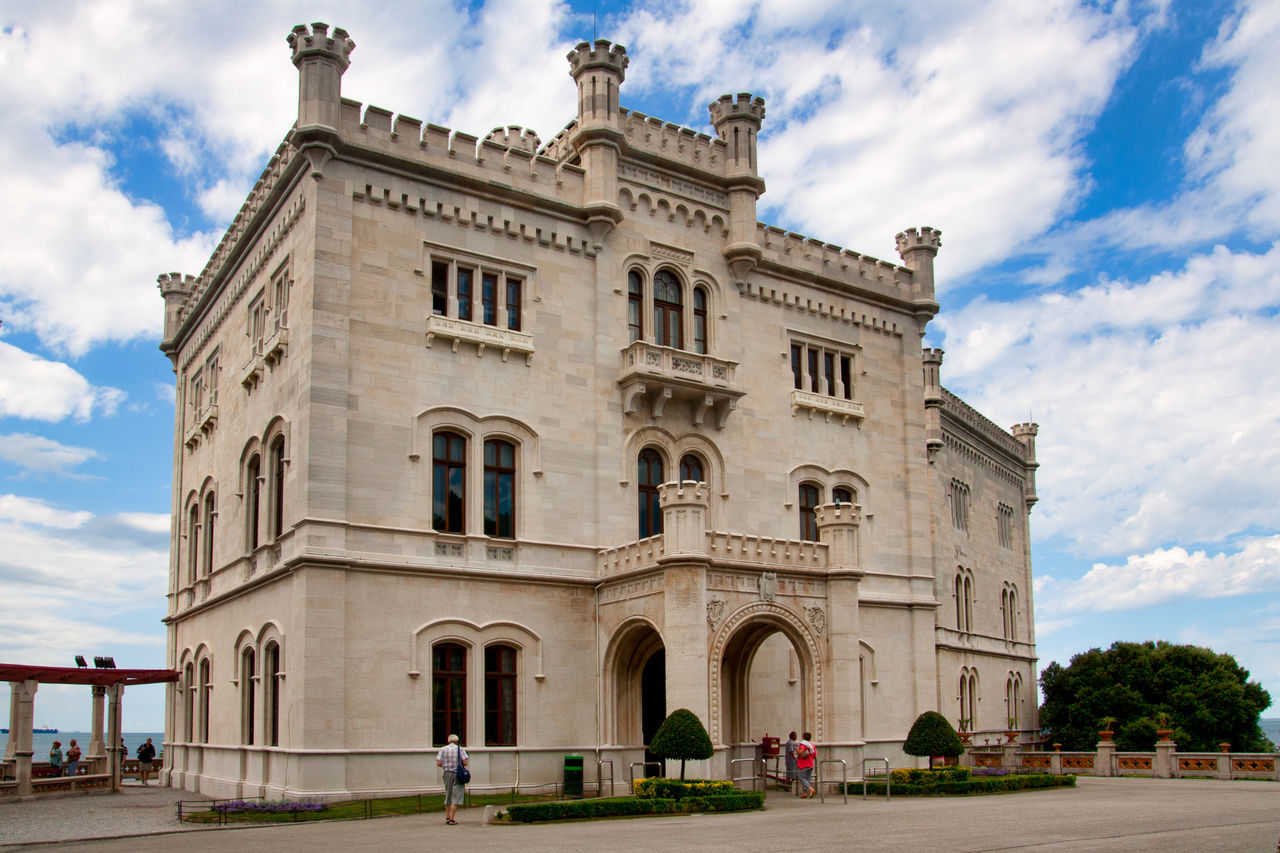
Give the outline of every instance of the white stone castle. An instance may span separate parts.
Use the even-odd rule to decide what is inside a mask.
[[[756,222],[763,99],[729,94],[709,106],[714,137],[622,108],[626,50],[602,39],[568,53],[579,113],[550,143],[514,126],[479,138],[342,98],[339,85],[355,45],[346,32],[316,22],[287,37],[300,78],[298,117],[200,276],[162,274],[166,352],[177,376],[167,664],[183,674],[170,691],[165,759],[170,784],[219,796],[338,798],[419,790],[439,784],[433,750],[456,732],[470,750],[476,786],[558,781],[566,753],[584,755],[587,790],[611,771],[623,789],[663,716],[683,706],[702,718],[717,752],[692,773],[729,778],[764,736],[811,730],[824,758],[845,759],[853,776],[867,757],[914,765],[900,747],[915,716],[933,708],[974,734],[1037,731],[1028,513],[1035,500],[1035,423],[1002,430],[940,386],[941,350],[920,348],[932,316],[938,230],[909,228],[896,236],[902,266]]]

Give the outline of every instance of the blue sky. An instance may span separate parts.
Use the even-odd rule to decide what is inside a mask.
[[[295,24],[319,20],[348,29],[357,44],[343,95],[474,134],[517,123],[550,139],[575,113],[565,52],[593,32],[627,46],[631,62],[621,98],[626,107],[709,132],[706,104],[725,92],[751,91],[768,101],[760,154],[764,221],[893,261],[893,235],[904,227],[929,224],[944,231],[937,267],[942,310],[926,341],[947,351],[942,381],[1000,424],[1039,421],[1040,501],[1032,516],[1038,646],[1042,665],[1118,639],[1193,642],[1231,653],[1280,699],[1280,319],[1280,50],[1280,0],[1086,2],[747,2],[571,3],[513,0],[455,5],[445,2],[225,2],[217,8],[149,0],[33,4],[0,0],[0,108],[7,119],[0,152],[0,414],[0,661],[67,665],[75,654],[113,654],[120,666],[163,667],[173,408],[172,372],[157,348],[162,322],[157,273],[197,273],[295,115],[297,81],[284,37]],[[45,686],[37,697],[37,721],[68,729],[88,726],[88,691]],[[162,690],[138,687],[126,699],[126,729],[151,731],[163,725]]]

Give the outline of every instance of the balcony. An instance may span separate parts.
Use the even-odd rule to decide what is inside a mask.
[[[216,403],[208,403],[193,417],[193,422],[186,432],[184,443],[189,450],[193,450],[200,443],[201,439],[211,434],[216,424],[218,416],[218,408]]]
[[[667,404],[673,402],[691,406],[693,423],[700,426],[710,415],[718,429],[722,429],[729,415],[737,407],[737,400],[746,394],[734,381],[736,362],[656,345],[645,341],[637,341],[622,350],[622,372],[619,384],[622,390],[624,413],[636,414],[646,402],[653,417],[661,417]]]
[[[857,401],[837,398],[796,389],[792,391],[792,412],[807,411],[811,419],[815,413],[823,414],[829,423],[833,417],[840,417],[842,424],[847,424],[851,418],[858,424],[865,418],[865,410],[862,404]]]
[[[531,363],[534,352],[533,336],[529,333],[438,315],[429,315],[426,324],[426,346],[431,347],[436,337],[452,341],[452,351],[456,352],[460,342],[468,342],[477,345],[477,357],[483,356],[486,348],[493,348],[501,353],[502,362],[506,362],[511,352],[523,354],[527,364]]]

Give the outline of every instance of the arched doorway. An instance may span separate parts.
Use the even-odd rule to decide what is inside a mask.
[[[611,726],[611,741],[619,745],[636,746],[647,745],[666,716],[666,688],[665,647],[660,634],[652,624],[637,618],[619,629],[610,645],[606,660],[607,689],[606,698],[610,708],[608,716]]]
[[[712,676],[717,679],[718,707],[713,709],[719,740],[728,745],[745,745],[758,742],[766,733],[783,737],[791,730],[811,732],[821,738],[821,671],[817,656],[817,647],[809,633],[794,615],[778,605],[761,602],[743,609],[727,619],[717,639],[713,662],[719,668]]]

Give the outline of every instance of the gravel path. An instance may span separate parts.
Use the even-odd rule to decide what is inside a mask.
[[[77,793],[23,801],[0,801],[0,848],[16,845],[163,833],[203,829],[206,825],[181,823],[177,818],[176,801],[209,800],[202,795],[177,789],[126,783],[118,795],[101,792]]]

